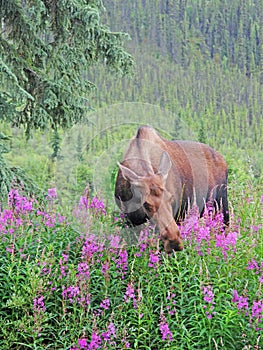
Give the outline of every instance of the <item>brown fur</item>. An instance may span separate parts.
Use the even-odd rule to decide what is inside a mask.
[[[183,246],[178,227],[176,223],[183,218],[187,210],[196,204],[202,216],[206,203],[213,205],[216,211],[222,209],[225,225],[229,222],[227,191],[227,164],[220,154],[205,144],[191,141],[169,141],[162,138],[152,127],[144,126],[139,128],[136,136],[131,141],[123,157],[117,177],[115,191],[116,202],[127,215],[128,220],[134,225],[139,225],[150,219],[158,225],[166,252],[181,250]]]

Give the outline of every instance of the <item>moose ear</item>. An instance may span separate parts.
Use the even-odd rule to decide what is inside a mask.
[[[159,168],[157,174],[161,175],[166,181],[169,172],[172,165],[169,155],[164,151],[161,156]]]
[[[122,175],[126,180],[130,181],[131,184],[138,185],[140,184],[141,177],[139,176],[134,172],[130,169],[123,165],[118,162],[117,163],[122,173]]]

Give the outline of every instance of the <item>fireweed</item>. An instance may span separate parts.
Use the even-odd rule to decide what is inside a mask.
[[[159,328],[162,336],[162,340],[167,340],[171,342],[173,340],[173,336],[171,331],[170,330],[168,323],[167,323],[165,315],[163,310],[161,310],[160,319]]]
[[[208,285],[203,287],[202,291],[204,299],[205,305],[203,306],[206,311],[206,315],[208,319],[211,319],[213,315],[215,315],[214,309],[215,303],[214,299],[214,295],[212,286]]]
[[[256,271],[255,272],[259,277],[259,282],[262,283],[263,283],[263,260],[259,263],[254,259],[252,259],[252,260],[248,262],[248,263],[247,269],[250,270]]]
[[[86,338],[84,338],[78,339],[78,347],[71,347],[70,350],[74,350],[85,349],[87,350],[100,349],[103,342],[105,342],[109,345],[114,347],[116,344],[114,340],[115,337],[116,339],[115,327],[113,321],[108,324],[107,330],[100,335],[95,332],[92,333],[91,340],[89,343]]]
[[[104,216],[106,216],[106,209],[104,204],[102,200],[97,197],[96,196],[91,199],[86,198],[88,197],[81,196],[79,202],[77,210],[75,211],[75,215],[78,215],[86,211],[90,211],[91,213],[97,217]]]
[[[214,248],[215,248],[219,255],[222,254],[224,260],[226,261],[234,256],[238,236],[238,232],[230,230],[224,226],[223,217],[221,213],[214,215],[212,209],[208,207],[205,211],[203,216],[200,220],[198,209],[194,208],[190,210],[186,218],[180,228],[182,237],[189,245],[194,247],[194,248],[200,256],[211,255]]]
[[[262,330],[263,301],[261,290],[263,270],[263,261],[259,258],[261,250],[256,240],[259,239],[262,227],[254,222],[249,227],[254,246],[258,249],[246,254],[241,240],[245,237],[248,241],[251,236],[242,236],[242,227],[224,227],[221,213],[214,217],[208,209],[202,219],[193,209],[179,228],[185,242],[185,251],[168,256],[159,250],[158,239],[153,227],[145,227],[140,233],[137,245],[128,247],[118,234],[119,227],[115,224],[96,231],[98,222],[112,222],[101,200],[82,199],[79,208],[85,220],[85,215],[92,219],[87,231],[74,232],[74,239],[69,236],[73,232],[66,219],[60,214],[56,214],[53,206],[51,212],[42,207],[35,201],[22,196],[16,191],[11,191],[7,208],[0,213],[0,229],[1,241],[6,261],[11,262],[16,270],[10,276],[14,281],[3,285],[2,293],[5,293],[6,307],[12,302],[12,296],[16,290],[15,298],[21,292],[20,287],[22,283],[27,284],[27,291],[34,287],[27,298],[31,299],[26,319],[32,317],[34,324],[33,331],[38,333],[38,342],[42,341],[44,346],[48,343],[43,334],[56,341],[57,328],[50,332],[49,320],[67,330],[60,338],[65,339],[65,348],[77,349],[136,348],[151,343],[153,348],[158,348],[160,341],[166,349],[188,348],[195,345],[205,349],[208,337],[201,334],[209,334],[210,339],[217,337],[216,329],[220,329],[226,348],[233,349],[236,344],[241,348],[255,344]],[[21,320],[21,328],[24,334],[18,341],[30,343],[33,334],[27,334]],[[21,317],[26,307],[18,308],[16,303],[16,310],[12,317]],[[27,276],[26,282],[15,281],[20,266],[24,269],[21,275],[21,281]],[[57,192],[53,189],[48,192],[49,202],[57,197]],[[248,333],[244,341],[241,335],[250,329],[255,333]],[[198,339],[191,343],[191,334],[198,334]],[[33,244],[29,255],[27,241]],[[203,331],[204,324],[210,324],[212,327]],[[207,269],[199,268],[204,260]],[[248,277],[251,281],[244,293]],[[44,240],[50,237],[48,245]],[[239,326],[243,319],[243,328]],[[258,288],[251,284],[258,283]],[[8,332],[14,332],[13,327]]]
[[[249,305],[249,298],[238,294],[237,290],[233,290],[233,297],[232,302],[235,303],[238,310],[238,313],[243,313],[249,320],[249,322],[253,328],[257,331],[262,331],[263,329],[263,299],[257,300],[253,300],[251,304],[251,308]]]
[[[256,299],[252,300],[247,296],[239,295],[238,291],[236,290],[233,291],[233,295],[232,302],[236,305],[239,314],[243,313],[249,320],[250,325],[257,331],[263,331],[263,298],[261,290],[262,285],[263,281],[263,260],[260,264],[254,259],[248,261],[247,269],[255,273],[258,277],[259,286]]]
[[[172,289],[172,291],[168,290],[168,294],[166,299],[167,301],[166,309],[167,311],[170,315],[174,315],[176,312],[176,295]]]

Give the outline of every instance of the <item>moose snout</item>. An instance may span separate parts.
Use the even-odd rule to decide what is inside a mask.
[[[181,239],[175,239],[177,240],[167,241],[165,242],[164,245],[165,252],[169,254],[170,253],[172,253],[172,251],[179,251],[183,250],[183,244]]]
[[[175,222],[171,224],[162,232],[161,233],[161,238],[164,244],[164,248],[166,253],[170,253],[173,251],[179,251],[183,250],[183,242],[180,233],[179,229]]]

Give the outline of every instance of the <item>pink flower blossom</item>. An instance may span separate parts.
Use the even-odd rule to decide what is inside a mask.
[[[62,290],[63,288],[62,295],[65,300],[69,300],[72,304],[74,300],[77,301],[77,298],[76,298],[80,293],[79,287],[77,286],[70,286],[67,288],[66,289],[63,285]]]
[[[110,322],[107,329],[107,332],[102,333],[102,338],[103,336],[104,340],[109,340],[113,337],[114,338],[116,338],[115,327],[113,322]]]
[[[109,238],[109,243],[111,248],[118,249],[120,248],[120,236],[116,235],[110,235]]]
[[[48,198],[50,199],[57,198],[57,193],[56,188],[51,188],[49,189],[48,190]]]
[[[78,272],[77,276],[80,278],[89,278],[90,276],[89,267],[87,263],[86,262],[82,262],[78,264]]]
[[[44,302],[44,296],[40,296],[35,298],[34,297],[33,306],[34,311],[42,311],[44,312],[46,310]]]
[[[89,344],[87,349],[90,350],[95,350],[99,348],[102,342],[101,337],[95,333],[93,333],[92,336],[90,344]]]
[[[124,250],[120,250],[119,255],[117,261],[117,269],[121,272],[122,278],[123,279],[125,274],[127,273],[128,265],[128,254],[127,250],[123,249]]]
[[[11,189],[8,195],[8,206],[13,208],[14,212],[17,214],[26,214],[27,212],[31,212],[33,209],[33,200],[29,200],[25,197],[20,195],[18,191],[19,190]]]
[[[171,330],[170,332],[169,326],[166,320],[165,316],[161,311],[161,314],[159,326],[160,331],[162,336],[162,340],[167,340],[171,341],[173,340],[173,336]]]
[[[104,276],[105,277],[106,277],[109,269],[109,262],[107,261],[103,264],[102,265],[101,271]]]
[[[84,338],[80,339],[78,339],[78,344],[81,350],[82,349],[86,349],[87,345],[87,340]]]
[[[262,322],[263,318],[263,300],[258,300],[260,301],[253,301],[252,310],[251,316],[257,320],[257,322]]]
[[[107,298],[103,300],[102,301],[100,304],[100,308],[105,309],[105,310],[109,309],[110,305],[110,300],[111,299]]]
[[[104,203],[96,197],[94,197],[91,201],[89,205],[89,208],[94,210],[95,214],[98,215],[102,215],[106,216],[106,211]]]
[[[87,237],[86,240],[83,245],[82,252],[82,259],[91,259],[95,253],[99,252],[103,250],[103,246],[98,243],[97,241],[97,237],[95,235],[91,235]]]
[[[62,259],[61,257],[59,261],[60,271],[61,275],[59,277],[60,279],[66,276],[67,275],[66,271],[68,270],[68,264],[67,266],[68,259],[68,255],[63,253],[62,254]]]
[[[128,283],[124,297],[124,301],[128,304],[131,299],[133,302],[134,307],[136,308],[137,304],[136,300],[135,291],[132,284],[130,283]]]
[[[149,261],[148,266],[153,268],[156,269],[158,268],[159,264],[159,253],[158,251],[156,252],[150,252]]]
[[[208,304],[203,306],[205,307],[203,308],[207,309],[206,314],[207,318],[210,319],[212,318],[212,315],[215,315],[214,308],[215,303],[214,299],[214,295],[213,290],[211,285],[207,285],[209,286],[204,286],[202,292],[204,297],[204,301]]]
[[[232,302],[236,303],[238,310],[248,310],[248,299],[247,297],[239,296],[237,290],[234,290],[233,293],[233,297]]]

